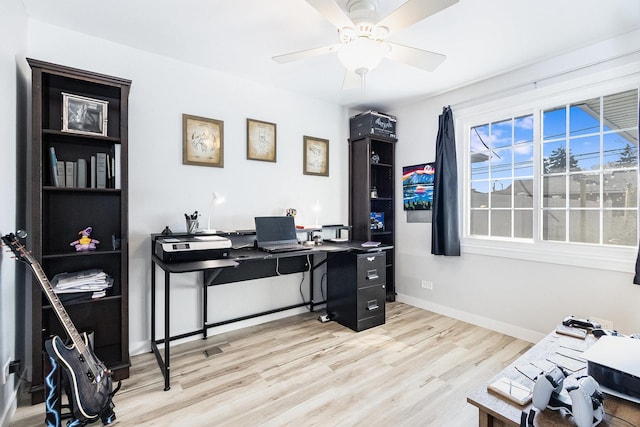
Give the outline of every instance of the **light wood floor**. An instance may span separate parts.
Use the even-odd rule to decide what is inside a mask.
[[[477,409],[466,402],[466,396],[531,347],[530,343],[397,302],[387,304],[387,319],[385,325],[357,333],[334,322],[321,323],[316,320],[319,313],[304,314],[172,347],[172,375],[171,390],[163,392],[162,377],[152,353],[133,356],[131,374],[115,397],[117,425],[124,426],[324,426],[478,426]],[[20,406],[11,426],[38,426],[44,423],[44,405]]]

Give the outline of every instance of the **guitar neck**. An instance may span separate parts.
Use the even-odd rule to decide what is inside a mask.
[[[36,261],[32,260],[29,265],[40,284],[42,289],[46,295],[57,316],[79,353],[82,354],[86,351],[86,346],[84,341],[75,327],[71,319],[59,298],[55,293],[52,286],[49,281],[40,264]]]

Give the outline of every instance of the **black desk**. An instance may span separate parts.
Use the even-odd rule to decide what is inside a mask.
[[[308,251],[271,254],[255,249],[231,249],[229,258],[225,259],[188,262],[165,263],[153,254],[151,258],[151,350],[155,355],[164,378],[164,390],[170,390],[170,341],[201,334],[205,340],[209,328],[304,306],[308,306],[312,312],[315,305],[326,303],[324,301],[314,302],[313,291],[314,283],[312,271],[326,263],[330,253],[354,251],[367,252],[376,252],[388,249],[388,247],[364,249],[357,243],[331,243],[313,247]],[[309,290],[309,300],[301,303],[214,323],[208,323],[207,319],[208,295],[208,287],[216,285],[298,272],[310,271]],[[202,327],[196,330],[174,336],[170,336],[170,273],[198,272],[203,270],[204,276],[202,285],[203,311]],[[164,336],[160,339],[156,339],[156,267],[160,267],[164,272]],[[315,265],[315,257],[319,254],[327,255]],[[164,344],[164,359],[158,347],[159,344]],[[152,249],[156,240],[161,235],[152,235]]]

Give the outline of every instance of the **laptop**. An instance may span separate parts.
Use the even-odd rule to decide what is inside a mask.
[[[255,217],[256,237],[258,248],[269,253],[278,253],[300,251],[310,250],[311,248],[299,244],[297,239],[294,218],[290,216],[272,216],[270,217]]]

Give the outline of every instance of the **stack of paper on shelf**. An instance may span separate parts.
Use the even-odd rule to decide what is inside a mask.
[[[51,282],[53,289],[56,294],[82,293],[92,293],[91,298],[98,298],[106,295],[106,290],[113,286],[113,279],[101,269],[91,269],[68,273],[61,273],[54,276]]]

